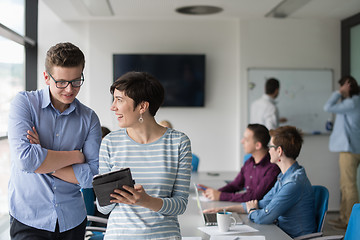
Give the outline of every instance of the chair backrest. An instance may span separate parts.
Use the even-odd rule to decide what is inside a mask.
[[[358,240],[360,235],[360,227],[359,229],[360,223],[360,203],[356,203],[358,204],[354,204],[352,210],[350,217],[345,235],[344,240]]]
[[[92,215],[92,217],[95,213],[95,206],[94,201],[95,203],[95,198],[93,188],[83,188],[81,190],[84,200],[87,212],[87,215]]]
[[[328,208],[329,193],[327,188],[323,186],[317,185],[313,185],[315,186],[312,186],[314,192],[315,202],[316,221],[317,225],[317,232],[322,232],[324,224],[324,222]]]
[[[197,172],[198,170],[199,161],[199,157],[197,155],[193,154],[192,155],[192,172]]]
[[[243,158],[243,164],[244,166],[245,162],[253,155],[250,153],[246,154],[245,154]]]

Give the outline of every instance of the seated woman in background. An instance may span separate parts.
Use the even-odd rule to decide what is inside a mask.
[[[277,164],[281,171],[273,188],[260,201],[254,200],[238,205],[226,207],[226,211],[231,211],[243,213],[248,213],[249,219],[258,224],[270,224],[275,223],[285,232],[293,238],[299,236],[315,232],[316,228],[314,202],[314,195],[311,184],[307,176],[304,168],[295,160],[299,155],[303,141],[301,134],[295,127],[289,126],[285,126],[270,131],[271,140],[268,146],[271,159],[271,163]],[[223,211],[223,207],[205,210],[204,212],[214,212]]]
[[[105,214],[110,213],[105,239],[181,239],[180,230],[177,216],[185,212],[188,200],[191,171],[191,161],[192,157],[190,139],[183,133],[160,125],[156,122],[154,117],[164,99],[164,89],[160,82],[149,74],[141,72],[129,72],[117,79],[112,85],[110,89],[114,99],[111,108],[117,118],[118,124],[121,129],[110,133],[103,139],[100,150],[99,163],[99,172],[104,173],[124,168],[130,168],[132,176],[136,183],[135,187],[122,186],[127,192],[117,189],[110,195],[113,199],[111,205],[102,207],[97,205],[99,211]]]

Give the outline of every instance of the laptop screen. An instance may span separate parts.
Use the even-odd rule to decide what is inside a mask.
[[[211,225],[217,225],[217,222],[216,213],[203,213],[203,212],[200,201],[199,197],[199,193],[196,182],[194,185],[196,194],[196,198],[197,204],[201,214],[203,215],[203,220],[204,224],[208,226]]]

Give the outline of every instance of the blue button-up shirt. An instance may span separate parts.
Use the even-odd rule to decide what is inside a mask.
[[[60,233],[78,226],[86,218],[86,212],[84,202],[80,191],[81,187],[85,188],[92,187],[92,176],[98,173],[98,161],[101,138],[100,122],[94,111],[82,104],[76,99],[71,103],[68,109],[61,113],[51,105],[49,87],[41,90],[18,93],[12,102],[9,117],[9,123],[8,136],[11,154],[11,174],[9,184],[9,198],[10,214],[22,223],[35,228],[54,232],[58,220]],[[73,165],[74,172],[79,184],[66,182],[49,174],[41,174],[35,173],[46,157],[48,149],[58,151],[81,150],[85,157],[85,163]],[[40,144],[31,144],[26,137],[27,133],[34,125],[40,137]]]
[[[330,137],[329,146],[330,151],[335,152],[343,152],[360,153],[360,95],[355,95],[350,98],[346,98],[339,102],[341,96],[340,92],[337,91],[333,93],[324,106],[324,110],[336,114],[336,118],[333,130]]]
[[[305,169],[295,162],[284,174],[280,173],[277,181],[272,189],[265,195],[263,199],[258,202],[259,210],[253,211],[249,214],[249,219],[259,224],[271,224],[276,222],[281,229],[293,238],[299,236],[315,232],[316,228],[314,204],[314,195],[311,184],[306,175]],[[243,203],[244,209],[246,209],[246,205]]]

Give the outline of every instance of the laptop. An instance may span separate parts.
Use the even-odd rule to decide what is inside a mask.
[[[203,208],[202,210],[201,203],[199,197],[199,192],[197,186],[198,185],[194,183],[195,190],[196,194],[196,198],[197,204],[201,214],[203,215],[203,221],[205,226],[216,226],[217,224],[217,220],[216,213],[203,213]],[[238,214],[233,212],[232,215],[236,220],[236,224],[243,224],[243,222]]]

